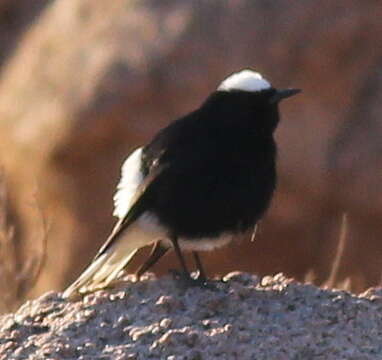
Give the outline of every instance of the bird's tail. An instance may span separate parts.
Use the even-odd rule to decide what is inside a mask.
[[[117,241],[99,256],[95,258],[85,271],[80,275],[78,279],[65,290],[63,294],[63,298],[73,298],[77,295],[92,292],[107,287],[112,281],[116,279],[121,270],[128,265],[138,250],[134,242],[124,241]]]
[[[148,245],[162,238],[166,237],[167,231],[161,227],[149,216],[142,216],[136,220],[127,217],[119,221],[114,228],[111,234],[94,259],[88,267],[73,284],[66,289],[63,294],[63,298],[73,298],[78,294],[83,294],[107,287],[111,282],[117,278],[120,271],[128,265],[139,249]]]

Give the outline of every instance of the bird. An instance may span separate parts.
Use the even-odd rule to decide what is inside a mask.
[[[158,261],[168,250],[173,249],[178,257],[181,268],[180,274],[191,282],[205,283],[206,275],[199,255],[199,251],[211,251],[226,245],[255,226],[268,208],[276,186],[276,144],[273,136],[279,122],[279,102],[298,93],[300,89],[289,88],[277,89],[259,73],[250,69],[243,69],[226,77],[198,108],[172,122],[158,132],[148,144],[134,150],[122,165],[121,176],[114,198],[114,215],[117,221],[108,238],[84,272],[63,293],[63,298],[70,298],[108,287],[128,265],[140,248],[152,245],[152,252],[136,273],[140,275]],[[198,279],[192,278],[183,254],[184,250],[192,253],[200,275]]]

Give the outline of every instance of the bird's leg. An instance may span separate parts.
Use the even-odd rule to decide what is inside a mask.
[[[165,246],[161,241],[157,241],[152,248],[148,258],[146,260],[138,269],[135,273],[136,277],[139,279],[143,273],[149,270],[152,266],[156,264],[161,257],[166,254],[169,249],[169,247]]]
[[[198,280],[203,281],[201,282],[206,282],[207,280],[206,273],[201,262],[201,260],[199,254],[195,251],[193,251],[193,254],[194,260],[196,264],[197,268],[199,272]]]
[[[173,244],[174,248],[174,250],[177,256],[185,276],[191,279],[190,273],[188,269],[184,258],[182,253],[181,252],[178,242],[178,240],[176,237],[172,237],[171,240]]]
[[[175,271],[172,271],[176,276],[182,282],[184,287],[199,286],[204,287],[215,289],[207,283],[205,278],[205,274],[200,261],[198,254],[194,253],[194,257],[200,272],[200,276],[196,279],[192,278],[180,249],[177,238],[172,238],[171,240],[173,244],[175,252],[178,258],[182,268],[183,272],[183,276],[179,276]]]

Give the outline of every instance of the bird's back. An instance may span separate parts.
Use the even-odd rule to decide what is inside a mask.
[[[223,231],[241,231],[253,226],[267,208],[275,186],[275,145],[272,136],[265,137],[250,126],[256,119],[231,119],[234,121],[223,121],[217,116],[206,112],[202,109],[182,118],[160,132],[144,150],[146,170],[156,161],[166,164],[166,168],[149,191],[147,206],[166,226],[179,236],[190,238],[202,235],[216,236]],[[246,130],[244,122],[248,123]]]

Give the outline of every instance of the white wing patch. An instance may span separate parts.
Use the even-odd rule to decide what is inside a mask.
[[[238,72],[231,75],[222,82],[216,90],[223,91],[240,90],[254,92],[263,90],[271,88],[271,84],[265,79],[264,79],[260,73],[247,69]]]
[[[117,191],[114,197],[114,210],[113,215],[121,219],[126,216],[130,208],[132,199],[137,190],[138,186],[140,185],[143,180],[143,176],[141,172],[141,162],[142,148],[138,148],[127,158],[122,166],[120,183],[117,186]]]

